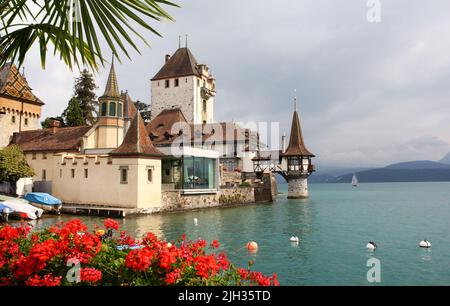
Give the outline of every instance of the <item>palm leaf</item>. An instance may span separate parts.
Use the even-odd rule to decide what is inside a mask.
[[[26,55],[34,44],[38,44],[42,66],[44,69],[49,45],[53,45],[54,51],[71,69],[75,66],[88,66],[94,70],[98,70],[98,64],[105,65],[100,41],[105,41],[110,49],[120,60],[119,51],[129,58],[129,48],[141,53],[135,40],[137,39],[149,45],[145,37],[146,32],[160,36],[159,32],[154,28],[150,21],[174,20],[162,7],[179,7],[170,1],[160,0],[59,0],[52,1],[26,0],[1,0],[0,5],[0,18],[2,25],[0,29],[0,67],[8,61],[15,61],[19,67],[24,63]]]

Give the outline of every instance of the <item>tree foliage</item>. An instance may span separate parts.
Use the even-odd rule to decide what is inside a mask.
[[[101,42],[105,42],[116,56],[120,51],[130,58],[127,47],[130,47],[139,53],[136,38],[149,45],[143,34],[148,32],[161,36],[153,27],[151,21],[174,20],[162,7],[178,5],[164,0],[56,0],[51,1],[37,0],[1,0],[0,5],[0,68],[8,61],[17,61],[18,67],[22,65],[27,54],[34,45],[38,46],[42,67],[45,68],[46,61],[49,44],[53,46],[53,53],[59,55],[62,60],[72,69],[74,65],[79,67],[83,65],[88,66],[94,70],[98,70],[98,64],[104,65],[105,61],[102,52]]]
[[[80,77],[75,79],[74,92],[74,96],[79,102],[82,111],[83,121],[83,125],[92,125],[95,123],[97,115],[97,104],[98,106],[97,97],[94,91],[98,88],[96,84],[92,74],[85,68],[81,73]]]
[[[81,126],[85,125],[85,123],[82,109],[81,109],[79,101],[74,96],[69,102],[68,106],[64,112],[63,114],[65,125],[71,127],[77,126]]]
[[[13,183],[17,182],[20,178],[31,177],[35,174],[33,170],[28,164],[26,160],[24,155],[19,146],[13,145],[0,150],[0,181],[4,181],[8,182]]]
[[[138,100],[135,102],[134,102],[136,109],[140,112],[141,116],[145,123],[149,123],[151,120],[151,111],[150,105],[145,103]]]

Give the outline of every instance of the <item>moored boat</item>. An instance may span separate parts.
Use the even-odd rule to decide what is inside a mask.
[[[8,200],[1,203],[4,207],[9,209],[8,216],[12,216],[21,219],[27,219],[34,220],[39,219],[42,215],[44,211],[41,209],[33,206],[25,202],[11,201]]]
[[[61,200],[46,193],[40,193],[35,192],[31,193],[27,193],[24,198],[25,199],[30,202],[30,204],[45,211],[51,212],[59,214],[62,207],[62,202]]]

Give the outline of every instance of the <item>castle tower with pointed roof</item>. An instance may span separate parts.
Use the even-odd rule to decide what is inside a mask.
[[[287,170],[283,173],[288,183],[288,198],[294,199],[299,198],[308,198],[309,196],[307,179],[315,170],[314,166],[311,161],[314,156],[306,147],[303,138],[298,111],[295,109],[293,116],[291,128],[289,145],[285,152],[283,152],[282,157]]]
[[[33,130],[40,127],[39,121],[41,117],[41,109],[44,104],[39,98],[34,95],[24,75],[20,73],[17,67],[11,63],[6,63],[0,70],[0,149],[8,144],[13,134],[24,131]]]
[[[104,93],[99,99],[99,113],[97,135],[97,148],[113,149],[119,147],[123,141],[127,126],[126,126],[124,118],[124,106],[127,101],[124,100],[125,96],[120,93],[113,59]]]
[[[188,122],[193,124],[212,123],[214,120],[214,98],[216,94],[215,83],[215,79],[212,75],[207,65],[199,64],[189,49],[185,47],[177,50],[172,56],[166,54],[165,63],[159,71],[151,80],[151,113],[152,119],[164,110],[179,108],[185,116]]]

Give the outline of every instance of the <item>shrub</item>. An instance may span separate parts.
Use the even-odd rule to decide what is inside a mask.
[[[278,285],[276,274],[269,277],[246,268],[239,268],[229,262],[225,253],[218,253],[219,241],[214,241],[208,245],[205,240],[187,241],[185,235],[177,242],[168,242],[158,239],[153,233],[147,233],[142,240],[137,240],[123,231],[119,231],[118,223],[110,219],[105,220],[103,228],[98,227],[91,233],[81,221],[75,219],[66,223],[60,223],[40,232],[32,232],[30,227],[24,226],[15,228],[8,225],[0,228],[0,285],[27,286],[55,286],[94,285],[111,286],[186,285],[235,285],[239,286],[250,285],[259,285],[263,286]],[[70,278],[74,270],[78,278]],[[74,269],[70,264],[76,264]]]

